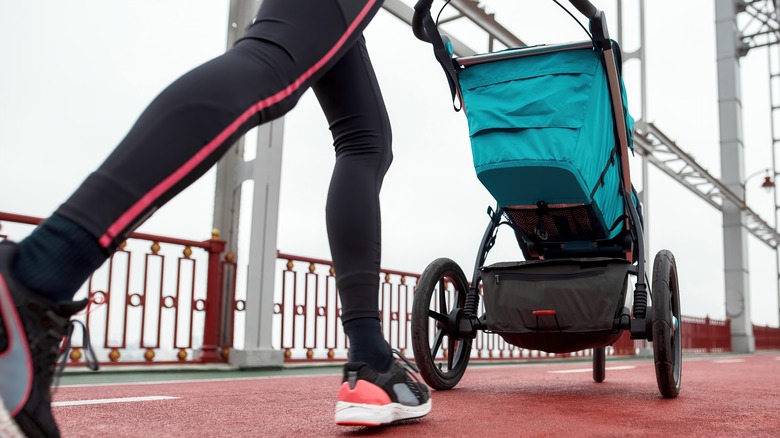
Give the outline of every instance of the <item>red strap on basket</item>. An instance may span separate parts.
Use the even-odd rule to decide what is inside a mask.
[[[537,317],[542,316],[555,316],[557,311],[553,310],[536,310],[532,312],[532,315]]]

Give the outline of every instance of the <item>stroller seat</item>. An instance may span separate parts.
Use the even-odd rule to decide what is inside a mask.
[[[613,239],[621,233],[625,207],[620,187],[620,163],[617,157],[617,143],[611,111],[610,93],[601,57],[588,42],[574,44],[513,49],[491,54],[490,58],[478,59],[461,58],[460,84],[469,127],[474,165],[478,177],[526,240],[552,242],[591,242]],[[632,132],[633,120],[625,110],[628,133]],[[621,91],[625,107],[626,100],[621,80]]]

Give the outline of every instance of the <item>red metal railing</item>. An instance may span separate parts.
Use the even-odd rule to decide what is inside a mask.
[[[145,362],[173,362],[173,357],[157,357],[158,352],[176,350],[176,361],[207,362],[222,359],[217,352],[218,336],[216,331],[221,293],[211,283],[220,277],[219,265],[214,259],[224,251],[224,244],[215,234],[211,240],[200,242],[137,233],[132,236],[135,245],[124,243],[102,268],[92,275],[87,284],[86,294],[92,301],[85,317],[92,339],[96,340],[95,334],[103,331],[102,344],[92,346],[108,351],[108,360],[118,363],[123,353],[141,349]],[[135,285],[131,267],[132,261],[142,261],[143,281]],[[205,262],[207,264],[206,289],[202,289],[202,274],[198,267]],[[207,260],[198,260],[193,250],[205,250]],[[178,246],[183,247],[179,255],[162,247]],[[174,267],[174,275],[166,275],[166,268]],[[202,338],[199,343],[193,337],[202,332]],[[190,355],[199,347],[199,353],[196,358]],[[132,355],[125,363],[137,361]],[[116,332],[116,327],[122,327],[121,333]],[[147,242],[145,249],[141,242]]]
[[[613,351],[614,355],[627,356],[637,355],[645,346],[645,342],[641,340],[634,340],[630,338],[630,332],[624,332],[621,336],[613,345]]]
[[[708,317],[702,318],[687,316],[682,316],[680,321],[682,329],[682,347],[684,353],[703,353],[726,352],[731,350],[731,343],[730,326],[728,320],[713,320]],[[615,354],[622,355],[635,355],[645,346],[643,340],[630,340],[630,334],[626,332],[614,345]]]
[[[764,350],[773,349],[780,349],[780,327],[759,326],[753,325],[753,330],[755,338],[756,349]]]
[[[242,344],[241,329],[246,318],[246,297],[235,289],[238,267],[233,253],[225,253],[225,244],[215,233],[210,240],[201,242],[140,233],[135,234],[92,276],[75,298],[90,298],[88,311],[78,316],[87,326],[99,360],[107,364],[193,363],[224,361],[231,346]],[[346,359],[348,345],[339,320],[340,308],[331,261],[278,253],[274,313],[274,347],[284,351],[286,362],[342,361]],[[411,344],[410,330],[412,298],[420,274],[382,269],[379,294],[384,333],[392,346],[408,355]],[[683,349],[687,352],[718,352],[731,350],[729,321],[683,316],[681,323],[683,327]],[[507,343],[497,334],[480,332],[472,345],[472,360],[526,359],[591,355],[589,351],[560,355],[522,349]],[[780,328],[754,326],[757,349],[780,349]],[[644,342],[631,340],[627,333],[608,350],[608,354],[636,355],[644,346]],[[16,224],[38,225],[40,218],[0,212],[0,220]],[[77,334],[70,360],[79,364],[83,355],[81,336]],[[0,239],[8,237],[1,227]]]
[[[313,361],[342,361],[346,359],[348,344],[339,320],[340,306],[336,291],[332,261],[279,253],[280,275],[276,277],[281,284],[276,293],[274,309],[275,326],[280,328],[274,347],[285,351],[285,360],[289,362]],[[411,310],[414,291],[421,274],[383,269],[381,273],[379,296],[381,318],[385,337],[391,345],[403,354],[410,353],[411,341]],[[472,360],[528,359],[539,358],[581,356],[590,355],[589,351],[558,355],[532,350],[526,350],[507,343],[498,334],[479,332],[472,345]],[[445,349],[440,354],[441,358],[447,353]],[[447,292],[450,296],[453,292],[450,287]]]
[[[696,353],[707,352],[705,353],[731,351],[731,345],[730,322],[728,319],[724,320],[713,320],[708,317],[702,318],[683,316],[681,322],[683,330],[682,334],[683,350],[692,353]]]
[[[233,293],[223,282],[226,270],[223,260],[225,242],[218,239],[216,232],[210,240],[201,242],[140,233],[133,233],[101,268],[96,271],[76,295],[74,299],[90,299],[87,310],[73,317],[85,323],[90,335],[91,344],[102,364],[120,364],[202,362],[224,361],[220,328],[223,322],[221,304],[226,293]],[[37,226],[42,220],[38,218],[0,212],[0,221]],[[76,332],[70,357],[72,362],[79,363],[83,356],[83,335]],[[0,238],[8,238],[4,231]]]

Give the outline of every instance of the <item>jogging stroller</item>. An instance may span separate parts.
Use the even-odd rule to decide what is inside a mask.
[[[444,257],[430,263],[418,281],[413,302],[411,322],[414,358],[426,383],[437,390],[452,389],[462,377],[471,357],[472,343],[480,330],[499,334],[510,345],[558,354],[593,349],[593,379],[601,383],[605,377],[605,348],[615,343],[627,329],[631,338],[652,341],[658,387],[663,397],[675,398],[680,390],[682,361],[679,293],[676,262],[670,251],[662,250],[655,256],[652,287],[648,288],[645,266],[641,208],[631,184],[628,159],[632,148],[633,121],[627,110],[619,46],[608,37],[605,14],[586,0],[569,0],[589,21],[591,40],[578,43],[532,46],[458,58],[454,57],[448,39],[442,37],[431,15],[432,0],[419,0],[415,7],[413,29],[416,37],[433,45],[434,53],[446,73],[454,101],[459,101],[467,117],[476,174],[498,203],[496,209],[488,208],[489,223],[482,239],[471,283],[456,262]],[[484,265],[501,224],[510,226],[526,260]],[[625,307],[630,276],[635,279],[632,310]],[[480,309],[480,299],[484,299],[484,314]]]

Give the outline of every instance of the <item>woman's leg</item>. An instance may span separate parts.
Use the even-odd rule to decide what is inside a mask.
[[[430,393],[427,388],[409,375],[407,370],[393,361],[389,347],[382,334],[378,309],[378,299],[381,241],[379,194],[384,176],[392,160],[390,124],[378,84],[362,37],[342,59],[315,84],[313,88],[330,124],[336,152],[336,162],[329,190],[326,212],[329,239],[342,307],[341,318],[350,343],[350,362],[345,364],[342,384],[336,405],[335,422],[342,425],[372,425],[387,424],[397,420],[425,416],[431,409]]]
[[[243,39],[223,55],[189,72],[173,83],[153,101],[112,154],[46,222],[21,244],[14,265],[15,274],[22,283],[53,301],[70,299],[83,282],[130,233],[156,210],[206,172],[240,136],[253,127],[279,117],[294,107],[302,93],[338,61],[360,37],[362,30],[381,6],[381,0],[264,0],[255,20]]]
[[[381,93],[365,44],[365,40],[361,38],[342,59],[312,87],[329,122],[334,140],[336,161],[330,185],[326,213],[328,234],[342,308],[341,316],[344,328],[350,342],[350,360],[367,363],[379,372],[388,369],[392,362],[391,352],[382,335],[378,310],[378,296],[381,250],[381,227],[379,194],[384,176],[392,160],[391,144],[392,140],[390,124]]]
[[[77,309],[71,304],[52,304],[71,299],[78,288],[105,260],[127,236],[151,214],[208,170],[240,136],[253,127],[283,115],[293,107],[302,93],[313,84],[345,54],[360,37],[362,31],[381,6],[381,0],[264,0],[253,25],[244,38],[225,54],[191,71],[173,83],[152,102],[117,148],[107,159],[52,216],[19,245],[0,241],[0,322],[4,328],[0,333],[0,375],[19,377],[0,380],[0,397],[22,430],[30,436],[58,436],[58,429],[51,413],[51,386],[57,347],[64,333],[67,320]],[[11,335],[18,337],[13,354],[6,354]]]

